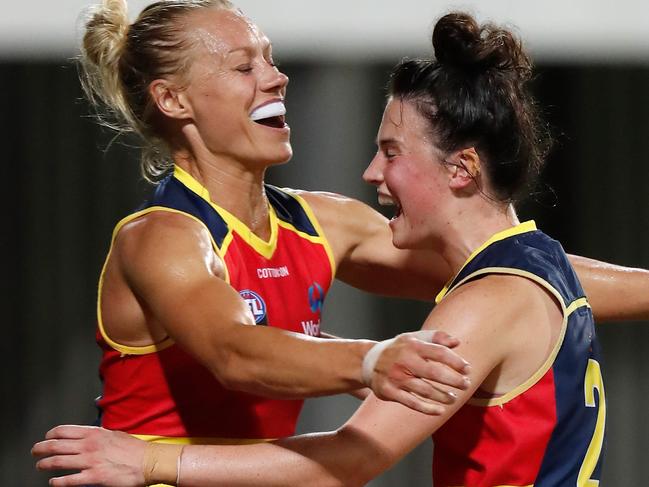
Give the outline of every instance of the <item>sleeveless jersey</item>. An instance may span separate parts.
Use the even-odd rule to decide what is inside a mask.
[[[471,256],[458,274],[438,297],[438,301],[464,283],[487,274],[510,274],[531,279],[549,291],[556,299],[563,311],[563,327],[555,347],[543,366],[523,384],[501,397],[490,399],[472,398],[434,434],[433,475],[435,487],[463,486],[468,487],[520,486],[553,487],[566,486],[589,487],[599,485],[606,414],[605,398],[600,365],[600,352],[591,311],[581,286],[560,244],[536,229],[534,222],[528,222],[495,235]]]
[[[225,389],[208,370],[169,338],[157,344],[144,347],[128,347],[115,342],[106,334],[102,322],[100,298],[105,265],[100,280],[98,311],[98,341],[103,351],[100,372],[103,384],[103,394],[98,400],[101,426],[121,430],[152,441],[207,443],[234,443],[292,436],[303,400],[275,400]],[[201,223],[211,234],[214,250],[225,264],[226,280],[248,304],[257,326],[271,326],[319,337],[320,318],[324,297],[333,279],[334,264],[330,248],[314,215],[304,200],[292,192],[266,185],[265,189],[270,205],[271,236],[268,243],[259,238],[234,216],[212,203],[208,191],[186,172],[176,167],[173,175],[161,182],[152,199],[144,208],[119,222],[113,234],[113,239],[125,224],[149,212],[164,211],[183,214]]]

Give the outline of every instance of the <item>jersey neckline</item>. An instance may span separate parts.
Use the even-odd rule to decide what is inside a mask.
[[[447,283],[435,298],[435,303],[438,304],[449,292],[453,283],[467,265],[478,255],[489,246],[496,242],[506,239],[510,237],[537,230],[536,224],[533,220],[529,220],[512,227],[499,232],[493,235],[471,253],[460,269]]]
[[[272,205],[268,203],[270,225],[271,233],[267,242],[258,236],[245,224],[235,216],[223,208],[212,201],[209,191],[186,171],[175,164],[173,176],[181,183],[210,205],[226,222],[231,231],[236,231],[237,234],[257,252],[267,259],[271,258],[277,246],[278,220],[275,210]]]

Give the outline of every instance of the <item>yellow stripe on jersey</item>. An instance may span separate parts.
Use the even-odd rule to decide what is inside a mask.
[[[465,282],[480,276],[489,274],[512,275],[523,277],[532,280],[551,293],[559,304],[561,308],[563,319],[560,334],[552,351],[546,360],[532,376],[518,386],[509,391],[503,395],[493,398],[472,398],[466,403],[476,406],[488,407],[501,406],[522,394],[536,384],[547,372],[551,367],[563,343],[567,327],[567,323],[569,314],[565,303],[561,295],[550,283],[538,276],[532,273],[518,269],[501,267],[493,267],[489,268],[484,268],[466,277],[452,288],[455,289]]]
[[[532,280],[551,293],[555,298],[561,307],[563,318],[560,334],[552,351],[546,360],[533,375],[521,384],[501,396],[493,398],[482,398],[474,397],[469,399],[466,403],[476,406],[487,407],[502,406],[516,397],[522,394],[536,384],[547,372],[552,366],[562,346],[567,328],[568,318],[572,312],[581,307],[591,307],[585,297],[580,298],[572,302],[567,306],[558,290],[552,286],[549,282],[530,272],[512,268],[490,267],[492,268],[484,268],[474,273],[467,276],[451,289],[455,289],[464,283],[479,276],[488,274],[513,275],[523,277]]]
[[[448,294],[450,285],[462,271],[479,253],[492,244],[498,241],[503,240],[512,236],[534,231],[537,229],[535,222],[532,220],[521,223],[516,226],[497,233],[495,234],[475,250],[471,254],[456,274],[443,288],[436,297],[435,302],[438,303]]]
[[[98,287],[97,302],[97,319],[99,332],[104,340],[109,346],[125,355],[142,355],[159,352],[171,346],[175,343],[173,339],[168,337],[161,341],[150,345],[142,346],[130,346],[118,343],[109,337],[104,327],[101,306],[101,299],[105,273],[113,248],[115,240],[120,230],[127,224],[147,214],[157,211],[161,211],[183,215],[197,222],[205,228],[211,240],[213,249],[219,257],[224,263],[224,280],[229,284],[229,274],[221,253],[206,225],[200,220],[192,215],[175,209],[157,206],[153,206],[127,216],[118,222],[113,231],[110,248],[101,271]]]
[[[585,306],[586,307],[590,308],[591,307],[586,297],[582,297],[574,301],[567,307],[566,311],[567,315],[569,315],[577,309]]]
[[[186,171],[178,166],[174,166],[174,176],[186,186],[213,207],[222,217],[226,222],[230,230],[224,239],[221,248],[222,253],[225,254],[232,240],[231,231],[235,230],[247,243],[261,255],[267,259],[271,258],[277,246],[277,232],[278,226],[291,230],[311,242],[322,244],[327,254],[332,270],[332,281],[335,274],[336,265],[330,245],[314,213],[305,200],[289,188],[282,188],[282,190],[290,194],[298,202],[320,236],[312,236],[300,231],[289,223],[279,220],[273,206],[269,204],[269,214],[271,233],[269,240],[265,241],[252,232],[244,223],[225,209],[213,202],[208,190],[203,186]]]
[[[332,273],[332,277],[331,281],[333,282],[336,272],[336,264],[331,246],[315,214],[309,204],[299,195],[293,190],[289,188],[282,188],[283,191],[291,194],[299,203],[314,227],[319,236],[315,237],[304,233],[298,230],[294,227],[286,222],[280,221],[280,225],[297,233],[303,238],[315,243],[322,243],[330,263]]]
[[[276,248],[277,242],[278,218],[272,205],[268,205],[271,233],[267,242],[257,235],[235,216],[212,201],[209,191],[187,172],[177,165],[174,168],[174,176],[181,182],[215,209],[228,225],[229,233],[236,231],[254,250],[267,259],[271,258]],[[223,242],[222,249],[224,253],[227,249],[226,242],[229,246],[232,237],[228,234]]]

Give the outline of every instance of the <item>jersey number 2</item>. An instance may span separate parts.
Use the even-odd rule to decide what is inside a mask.
[[[598,407],[599,405],[595,429],[578,475],[577,487],[597,487],[600,481],[591,478],[600,456],[603,444],[604,436],[606,413],[606,402],[600,365],[596,360],[590,359],[589,360],[585,376],[585,385],[584,389],[585,397],[585,407]],[[596,404],[595,397],[595,390],[598,391],[598,404]]]

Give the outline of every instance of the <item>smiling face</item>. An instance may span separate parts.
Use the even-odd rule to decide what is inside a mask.
[[[187,16],[184,28],[193,45],[191,54],[193,58],[189,72],[184,74],[186,86],[181,95],[195,130],[210,153],[218,157],[234,160],[245,165],[265,166],[285,162],[291,157],[290,130],[284,119],[284,100],[288,78],[274,66],[270,41],[255,25],[239,11],[211,8],[201,10]]]
[[[363,176],[366,182],[377,186],[379,203],[385,205],[392,204],[396,205],[395,215],[390,222],[394,245],[399,248],[412,248],[435,247],[444,225],[447,203],[452,195],[449,186],[449,180],[452,170],[444,162],[444,154],[435,144],[428,123],[418,112],[413,102],[390,99],[385,109],[377,138],[378,151]]]

